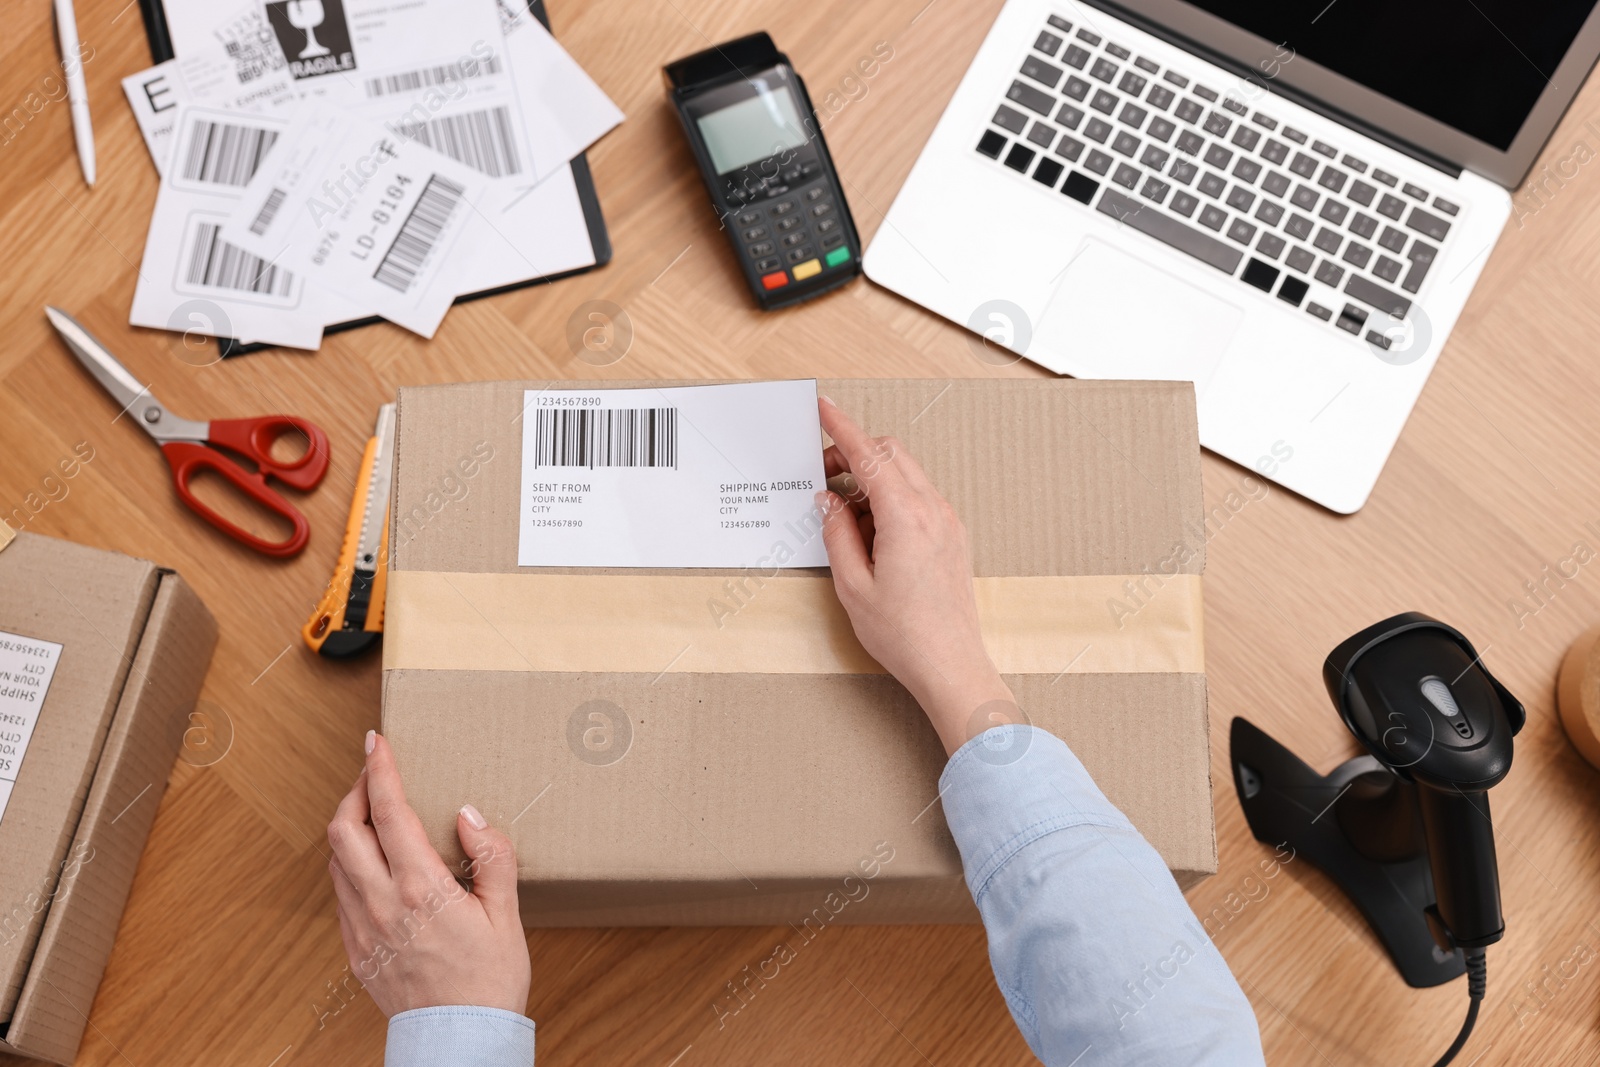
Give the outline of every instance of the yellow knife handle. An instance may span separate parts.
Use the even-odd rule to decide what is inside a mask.
[[[356,481],[356,487],[335,570],[312,614],[301,629],[304,642],[314,651],[323,653],[330,636],[344,631],[345,617],[355,571],[355,562],[379,440],[375,435],[366,443]],[[381,630],[382,614],[381,605],[376,612],[369,611],[364,630]],[[380,557],[378,583],[383,583],[384,568]],[[385,547],[386,551],[387,524],[385,520]]]

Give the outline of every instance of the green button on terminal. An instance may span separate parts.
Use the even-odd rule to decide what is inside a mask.
[[[826,266],[833,267],[845,262],[850,258],[850,250],[847,245],[843,245],[827,253],[825,260]]]

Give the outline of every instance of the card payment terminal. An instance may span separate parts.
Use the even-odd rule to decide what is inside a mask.
[[[860,273],[860,242],[803,82],[765,32],[730,41],[668,65],[665,72],[671,95],[711,197],[758,305],[768,310],[797,303],[840,286]]]

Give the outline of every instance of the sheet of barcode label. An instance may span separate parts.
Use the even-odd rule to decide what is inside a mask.
[[[494,180],[481,171],[402,134],[374,118],[310,101],[298,109],[223,225],[222,238],[243,251],[296,271],[295,290],[308,307],[334,295],[426,337],[431,337],[460,289],[451,262],[461,247],[462,269],[475,264],[477,251],[499,237],[491,225],[474,226],[478,202]],[[478,147],[483,153],[496,151],[492,142]],[[465,247],[458,243],[464,233],[470,236]]]
[[[534,465],[553,467],[678,467],[678,409],[669,407],[623,409],[539,409],[533,412]]]

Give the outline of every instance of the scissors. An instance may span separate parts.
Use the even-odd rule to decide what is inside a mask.
[[[168,460],[177,494],[187,506],[217,528],[248,547],[272,557],[291,557],[307,545],[311,531],[306,518],[291,504],[266,484],[269,476],[303,492],[316,486],[325,475],[329,459],[329,440],[324,430],[303,419],[282,415],[204,422],[189,421],[173,415],[112,354],[72,317],[55,307],[46,307],[47,317],[77,359],[156,443]],[[210,470],[228,481],[249,498],[288,521],[294,530],[284,541],[268,541],[235,524],[204,503],[189,488],[194,475]],[[272,446],[282,437],[302,434],[309,444],[302,455],[282,462],[271,455]],[[258,470],[251,471],[220,450],[226,449],[254,462]]]

